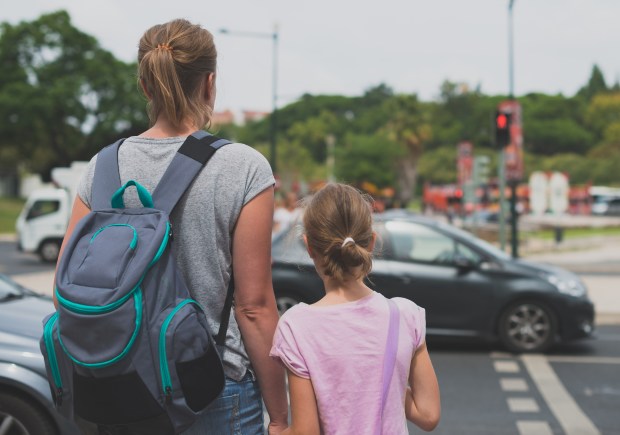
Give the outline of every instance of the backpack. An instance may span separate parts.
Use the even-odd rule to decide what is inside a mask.
[[[217,338],[212,337],[205,314],[197,302],[191,298],[175,259],[174,236],[169,215],[194,178],[217,150],[230,142],[200,131],[188,137],[174,157],[152,195],[136,181],[131,180],[121,186],[118,165],[118,150],[122,139],[98,153],[92,191],[91,212],[79,222],[66,246],[58,267],[54,289],[58,304],[57,311],[44,319],[44,331],[40,342],[55,406],[63,415],[101,425],[119,426],[131,431],[134,427],[152,434],[177,434],[190,427],[197,417],[222,391],[225,381],[222,363],[216,345],[223,346],[231,310],[234,285],[231,278]],[[131,186],[135,186],[143,208],[125,208],[123,194]]]

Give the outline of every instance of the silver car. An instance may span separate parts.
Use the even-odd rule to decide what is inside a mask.
[[[7,277],[0,274],[0,434],[21,435],[76,435],[80,433],[72,423],[55,412],[46,375],[43,358],[40,352],[39,342],[42,332],[42,318],[54,310],[51,298],[40,295],[24,288]]]

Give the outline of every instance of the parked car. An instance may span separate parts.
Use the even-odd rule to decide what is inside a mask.
[[[39,295],[22,287],[5,276],[0,274],[0,433],[14,435],[76,435],[80,432],[71,422],[61,416],[55,411],[46,375],[44,363],[38,343],[42,333],[42,318],[54,310],[51,298]]]
[[[428,335],[471,337],[494,340],[499,338],[506,348],[515,352],[542,352],[555,342],[587,337],[594,331],[594,308],[583,282],[573,273],[553,266],[514,259],[488,243],[458,228],[420,216],[392,213],[375,217],[375,228],[378,238],[372,272],[367,283],[386,297],[405,297],[426,309]],[[273,239],[273,283],[279,310],[283,312],[298,302],[313,303],[324,295],[323,286],[305,249],[298,229]]]

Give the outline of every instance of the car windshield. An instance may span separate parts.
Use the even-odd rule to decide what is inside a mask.
[[[455,235],[465,240],[473,245],[494,256],[504,260],[509,260],[511,257],[505,252],[484,240],[476,237],[470,233],[466,231],[453,226],[449,226],[441,223],[437,226],[442,229]]]
[[[21,286],[4,276],[0,275],[0,301],[11,299],[22,296],[23,292]]]

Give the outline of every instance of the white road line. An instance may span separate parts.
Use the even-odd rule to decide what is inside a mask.
[[[620,364],[620,357],[590,357],[568,356],[548,356],[547,360],[551,362],[566,363],[574,363],[597,364]]]
[[[500,385],[502,390],[508,392],[524,392],[528,391],[528,387],[526,381],[522,378],[500,378]]]
[[[512,397],[507,399],[508,406],[511,412],[519,413],[526,412],[539,412],[540,408],[535,400],[531,398],[516,398]]]
[[[522,355],[521,358],[526,368],[548,406],[562,427],[566,435],[601,435],[596,427],[581,409],[563,385],[543,355],[534,355]]]
[[[517,428],[520,435],[554,435],[547,421],[517,421]]]
[[[494,367],[497,372],[502,373],[518,373],[520,370],[518,363],[513,361],[494,361]]]

